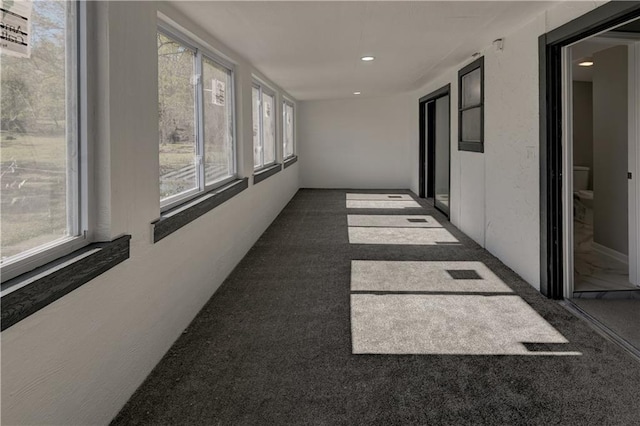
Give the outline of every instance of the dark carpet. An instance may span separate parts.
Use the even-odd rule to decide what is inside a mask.
[[[395,424],[446,425],[487,424],[512,425],[640,425],[640,364],[559,305],[538,293],[502,263],[449,224],[443,216],[421,199],[422,209],[346,209],[346,192],[401,192],[388,191],[300,190],[232,273],[113,421],[114,425],[137,424],[278,425],[297,424],[330,425],[391,425]],[[569,341],[572,350],[580,351],[582,356],[352,355],[351,347],[350,302],[350,260],[480,260]],[[349,245],[346,214],[431,214],[463,244],[424,246],[380,245]]]

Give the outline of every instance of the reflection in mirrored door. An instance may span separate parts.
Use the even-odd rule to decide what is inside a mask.
[[[435,115],[432,123],[435,124],[434,138],[435,150],[435,174],[434,178],[435,194],[434,199],[436,207],[448,215],[449,211],[450,175],[450,96],[446,95],[435,100]]]
[[[424,170],[425,172],[424,181],[426,184],[425,198],[434,198],[434,178],[435,144],[433,143],[434,137],[433,132],[435,128],[431,122],[435,113],[435,101],[424,103],[424,137],[429,141],[426,145],[425,154],[425,166]]]

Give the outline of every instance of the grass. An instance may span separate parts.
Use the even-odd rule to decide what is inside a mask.
[[[30,135],[8,132],[0,132],[0,185],[2,189],[0,196],[0,253],[2,257],[8,257],[65,236],[67,231],[66,214],[66,142],[64,134],[57,136]],[[160,144],[159,160],[162,197],[175,194],[193,187],[195,183],[195,176],[191,180],[188,174],[183,177],[161,179],[168,173],[178,171],[194,165],[195,148],[193,143]],[[221,154],[213,157],[223,158]]]
[[[186,166],[194,164],[195,150],[195,145],[192,141],[191,143],[171,143],[160,144],[160,153],[159,157],[160,163],[160,176],[162,176],[169,172],[176,171]]]
[[[195,148],[193,143],[167,143],[160,145],[160,186],[161,198],[165,198],[188,190],[193,188],[197,185],[195,173],[195,169],[191,170],[195,163]],[[217,151],[211,152],[207,155],[207,166],[216,169],[225,168],[227,164],[226,155],[221,149]],[[174,173],[168,176],[166,174],[183,171],[183,173]]]
[[[2,132],[0,139],[0,185],[2,189],[0,198],[1,230],[0,243],[3,257],[10,256],[64,236],[67,230],[66,221],[66,143],[64,135],[54,137],[26,135],[7,132]]]

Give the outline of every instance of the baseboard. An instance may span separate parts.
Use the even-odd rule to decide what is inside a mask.
[[[628,265],[628,255],[621,253],[602,245],[592,241],[592,247],[594,251],[600,254],[610,258]]]

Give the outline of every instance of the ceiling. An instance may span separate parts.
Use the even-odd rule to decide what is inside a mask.
[[[637,30],[640,26],[640,18],[624,26],[581,41],[571,46],[572,66],[572,79],[575,81],[585,81],[589,82],[593,81],[593,70],[596,65],[589,67],[584,67],[577,65],[581,62],[587,60],[593,60],[593,55],[598,52],[617,46],[623,45],[640,40],[640,31]]]
[[[579,42],[571,47],[572,63],[572,80],[577,81],[582,81],[591,82],[593,79],[593,66],[589,67],[584,67],[577,65],[584,60],[591,60],[594,53],[619,45],[621,43],[615,41],[597,37],[593,37]]]
[[[299,100],[332,99],[352,97],[354,91],[361,91],[363,97],[389,95],[418,88],[447,69],[471,57],[473,53],[490,45],[493,40],[502,37],[548,8],[552,2],[529,1],[465,2],[452,1],[332,2],[261,2],[173,1],[172,5],[229,47],[244,57],[269,78]],[[375,55],[375,62],[361,62],[360,56]]]

